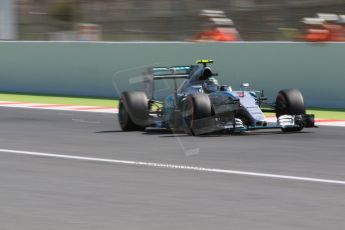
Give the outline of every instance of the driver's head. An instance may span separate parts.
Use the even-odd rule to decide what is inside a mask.
[[[219,85],[217,79],[213,78],[215,77],[211,77],[207,79],[203,82],[202,86],[205,93],[208,93],[215,92],[219,89]]]

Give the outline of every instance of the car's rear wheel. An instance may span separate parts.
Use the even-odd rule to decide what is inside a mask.
[[[301,115],[305,114],[305,108],[303,96],[301,92],[297,89],[284,89],[286,90],[281,90],[278,94],[276,100],[276,105],[275,109],[276,113],[276,117],[278,118],[283,115]],[[298,122],[296,127],[286,128],[282,128],[282,131],[287,132],[301,131],[303,128],[303,122],[298,120],[294,121]]]
[[[197,135],[198,131],[196,122],[200,121],[205,118],[210,117],[211,117],[212,113],[212,108],[210,100],[208,96],[204,94],[198,94],[194,95],[189,95],[184,102],[182,108],[182,116],[185,129],[185,132],[192,135]]]
[[[127,92],[127,91],[122,93],[120,100],[119,105],[118,119],[122,130],[125,131],[143,131],[149,124],[149,106],[148,99],[145,93],[139,91],[131,92]]]

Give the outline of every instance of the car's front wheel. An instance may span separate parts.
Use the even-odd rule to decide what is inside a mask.
[[[278,118],[283,115],[289,115],[300,116],[305,114],[305,108],[303,96],[301,92],[297,89],[284,89],[286,90],[281,90],[278,94],[276,100],[276,105],[275,109],[276,113],[276,117]],[[282,128],[282,131],[287,132],[301,131],[303,128],[303,121],[300,119],[295,119],[295,121],[296,127]]]

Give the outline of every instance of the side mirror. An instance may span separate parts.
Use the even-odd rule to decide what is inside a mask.
[[[250,87],[249,83],[241,83],[240,88],[242,91],[249,91],[249,87]]]
[[[232,91],[232,90],[231,86],[225,85],[221,85],[220,87],[220,91]]]

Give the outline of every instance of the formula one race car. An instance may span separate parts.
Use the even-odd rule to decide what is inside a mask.
[[[314,127],[314,115],[306,114],[303,97],[301,93],[298,89],[286,89],[279,92],[276,98],[275,102],[268,102],[264,95],[263,91],[251,91],[248,83],[242,83],[239,91],[234,91],[230,86],[224,85],[219,85],[216,78],[217,74],[213,72],[207,64],[214,62],[211,60],[199,60],[197,65],[150,68],[144,80],[145,91],[127,91],[123,92],[120,99],[118,116],[120,125],[123,131],[135,131],[144,130],[148,127],[166,128],[172,130],[183,130],[187,133],[193,135],[198,135],[216,132],[241,132],[258,129],[271,129],[278,128],[285,132],[300,131],[304,128],[310,127]],[[174,93],[166,97],[164,101],[159,101],[154,99],[155,82],[164,79],[170,79],[174,81],[175,88]],[[264,116],[264,112],[274,112],[277,118],[277,122],[268,122]],[[183,82],[178,86],[177,81],[181,81],[182,78]]]

